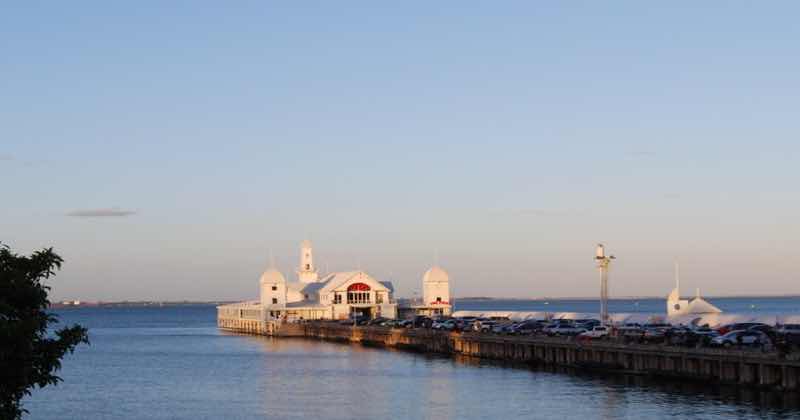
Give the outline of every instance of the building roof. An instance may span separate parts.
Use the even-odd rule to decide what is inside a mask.
[[[426,283],[434,282],[437,283],[445,283],[449,281],[449,275],[445,270],[438,266],[434,266],[426,272],[423,277],[423,282]]]
[[[302,283],[301,285],[302,289],[300,289],[303,293],[307,294],[318,293],[320,289],[324,287],[326,283],[322,282],[313,282],[309,283]]]
[[[260,283],[285,283],[286,281],[284,276],[279,271],[274,268],[268,268],[262,275],[260,279]]]
[[[688,313],[691,314],[721,313],[722,311],[718,308],[702,298],[698,296],[689,302],[689,308]]]

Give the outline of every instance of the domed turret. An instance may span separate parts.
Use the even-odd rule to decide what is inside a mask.
[[[260,279],[260,301],[265,319],[268,313],[276,313],[273,311],[285,309],[287,292],[287,283],[285,278],[282,273],[273,267],[271,267],[264,272]]]
[[[261,275],[260,279],[260,283],[263,284],[267,283],[271,284],[282,283],[286,283],[285,278],[282,273],[274,268],[269,268]]]
[[[447,272],[439,266],[434,266],[425,273],[423,279],[423,283],[445,283],[449,282],[449,276]]]
[[[423,305],[450,305],[450,299],[449,276],[445,270],[438,266],[434,266],[425,273],[423,277]]]

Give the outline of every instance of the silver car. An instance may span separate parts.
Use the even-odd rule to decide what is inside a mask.
[[[771,341],[767,335],[762,332],[754,330],[735,330],[727,333],[721,336],[715,337],[711,340],[711,345],[714,346],[730,347],[736,345],[766,345],[771,344]]]

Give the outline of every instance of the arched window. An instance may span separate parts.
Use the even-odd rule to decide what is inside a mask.
[[[362,283],[354,283],[349,286],[347,290],[348,292],[355,291],[371,291],[370,287],[366,284]]]
[[[367,284],[361,283],[352,283],[347,289],[347,304],[367,304],[371,302],[370,294],[370,288]]]

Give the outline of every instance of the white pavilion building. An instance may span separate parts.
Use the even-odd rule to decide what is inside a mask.
[[[259,300],[250,301],[218,306],[219,319],[244,319],[254,321],[288,321],[325,319],[336,320],[349,319],[353,314],[370,318],[382,317],[394,319],[398,317],[398,305],[394,297],[394,288],[391,282],[378,280],[362,270],[330,273],[321,276],[314,264],[312,243],[307,240],[301,243],[299,267],[296,271],[296,281],[290,281],[272,264],[261,276],[259,281],[260,291]],[[453,309],[448,272],[435,265],[423,275],[423,300],[402,308],[404,316],[423,315],[450,315]]]
[[[297,272],[297,281],[288,281],[274,266],[267,269],[260,278],[260,305],[265,320],[278,320],[348,319],[354,312],[370,318],[378,317],[397,318],[397,306],[393,295],[394,291],[392,283],[378,280],[362,270],[329,273],[321,277],[313,262],[313,248],[311,242],[306,240],[301,243],[300,263]]]

